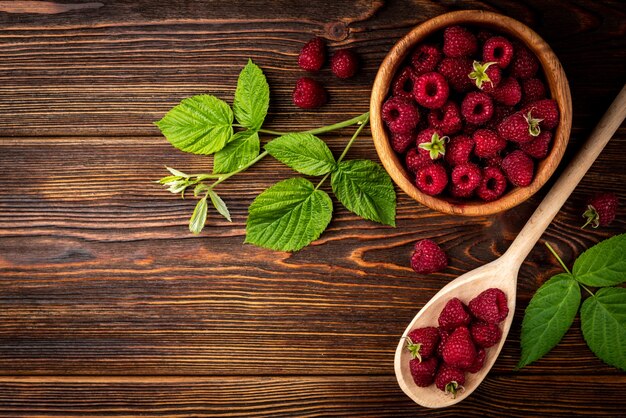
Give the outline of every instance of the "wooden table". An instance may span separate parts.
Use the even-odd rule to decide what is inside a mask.
[[[437,214],[398,192],[397,229],[359,219],[336,203],[334,219],[320,240],[297,254],[274,252],[243,244],[247,208],[254,196],[274,182],[293,175],[291,170],[269,158],[219,188],[233,215],[232,225],[212,213],[201,237],[190,235],[186,225],[195,202],[171,195],[152,182],[165,175],[164,164],[193,172],[210,170],[211,159],[173,150],[152,123],[184,97],[210,92],[231,102],[238,73],[249,57],[263,68],[273,91],[268,128],[301,131],[367,112],[370,89],[377,67],[392,44],[417,23],[448,10],[463,8],[489,9],[515,17],[538,31],[553,46],[569,78],[575,107],[569,160],[626,80],[626,6],[618,1],[482,2],[319,2],[81,1],[0,1],[0,411],[3,416],[135,415],[154,416],[456,416],[621,415],[626,408],[625,375],[597,360],[583,342],[578,319],[557,348],[539,362],[516,372],[522,312],[538,286],[561,269],[543,245],[537,245],[521,269],[518,300],[512,332],[489,378],[469,399],[454,407],[433,412],[413,404],[396,385],[392,362],[398,338],[418,309],[450,279],[499,256],[508,246],[544,193],[501,215],[471,219]],[[626,231],[623,208],[610,228],[580,230],[583,199],[595,190],[614,190],[626,203],[626,131],[623,125],[544,235],[570,265],[583,250],[605,238]],[[353,46],[363,58],[363,69],[355,80],[340,82],[326,68],[320,77],[330,90],[331,103],[317,111],[300,111],[291,104],[290,92],[300,72],[296,58],[300,47],[314,34],[327,38],[332,48]],[[412,244],[419,238],[435,238],[449,254],[452,265],[443,273],[420,278],[408,267]],[[350,150],[350,156],[377,159],[371,139],[366,135]],[[335,153],[340,153],[353,130],[324,137]]]

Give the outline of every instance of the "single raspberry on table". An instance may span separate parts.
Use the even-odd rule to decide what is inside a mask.
[[[326,45],[324,40],[318,37],[316,37],[306,43],[301,50],[298,59],[298,63],[299,67],[307,71],[316,72],[320,70],[325,62],[326,58]]]
[[[473,315],[478,319],[487,323],[496,324],[504,320],[507,316],[509,312],[506,295],[503,291],[497,288],[489,288],[481,293],[469,302],[469,308]]]
[[[484,42],[482,57],[485,62],[496,62],[499,67],[503,69],[509,65],[513,57],[514,51],[513,45],[505,38],[501,36],[495,36],[488,39]]]
[[[393,150],[398,153],[404,153],[409,147],[415,143],[415,135],[413,131],[408,133],[391,133],[391,145]]]
[[[463,390],[463,386],[465,383],[465,375],[463,371],[444,363],[439,368],[435,378],[435,383],[437,388],[446,393],[456,397],[457,392]]]
[[[542,131],[539,135],[529,142],[519,144],[520,149],[532,157],[539,160],[544,159],[548,154],[550,145],[552,138],[552,133],[549,131]]]
[[[442,60],[438,66],[437,71],[444,76],[453,90],[457,92],[466,92],[472,89],[475,83],[468,77],[473,69],[473,60],[465,57],[459,58],[451,58],[447,57]]]
[[[470,136],[464,135],[459,135],[451,139],[446,148],[445,161],[452,166],[468,163],[474,147],[474,140]]]
[[[441,164],[433,163],[432,162],[424,165],[417,170],[415,183],[418,189],[424,193],[433,196],[442,193],[448,183],[448,176],[445,168]]]
[[[539,125],[541,120],[533,117],[530,113],[524,113],[520,111],[505,118],[497,127],[498,134],[505,139],[508,140],[519,143],[525,143],[531,141],[541,133],[541,129]]]
[[[587,220],[582,229],[588,225],[591,224],[593,228],[597,228],[599,226],[605,226],[611,223],[615,219],[618,206],[618,201],[617,196],[613,193],[598,193],[591,198],[588,202],[587,209],[583,215]]]
[[[507,181],[505,176],[497,166],[487,166],[483,171],[481,183],[476,190],[476,193],[481,200],[488,201],[493,201],[503,195],[506,190],[507,185]],[[491,162],[487,162],[488,165]]]
[[[293,103],[297,106],[304,109],[311,109],[319,107],[326,103],[327,99],[327,95],[326,91],[322,85],[316,81],[308,77],[301,77],[296,83],[292,96]]]
[[[423,154],[419,153],[417,148],[413,147],[414,148],[410,148],[406,155],[405,160],[406,165],[408,170],[415,173],[422,167],[427,164],[433,163],[428,154]]]
[[[471,324],[471,328],[470,329],[472,338],[475,343],[478,347],[487,348],[492,346],[499,342],[502,335],[502,332],[497,324],[490,323],[478,321]]]
[[[359,67],[359,62],[357,54],[350,49],[342,49],[337,51],[336,51],[331,59],[331,69],[334,75],[342,79],[352,78],[357,72]]]
[[[391,97],[382,105],[382,118],[385,122],[392,133],[409,133],[415,129],[420,119],[420,115],[418,109],[412,101],[399,97]]]
[[[473,364],[465,371],[472,373],[477,373],[483,367],[485,358],[486,358],[486,352],[484,348],[478,348],[477,351],[476,357]]]
[[[522,113],[532,115],[532,118],[539,120],[540,127],[544,129],[553,129],[558,125],[559,119],[559,110],[557,102],[551,99],[542,99],[525,105],[522,109]]]
[[[546,97],[546,89],[544,83],[540,79],[536,78],[531,78],[522,80],[522,103],[523,105],[543,99]]]
[[[507,106],[514,106],[521,101],[522,96],[522,92],[521,87],[519,83],[516,79],[512,77],[508,77],[500,82],[500,83],[491,93],[491,95],[496,102],[501,103]]]
[[[464,57],[472,55],[477,51],[477,40],[474,34],[464,27],[458,26],[450,26],[444,30],[443,39],[443,53],[448,57]]]
[[[428,155],[431,160],[436,160],[444,156],[446,151],[446,142],[450,139],[446,136],[441,136],[437,130],[432,128],[427,128],[419,133],[417,136],[416,144],[418,148],[418,152],[424,155]]]
[[[485,93],[492,93],[502,80],[502,75],[500,67],[497,66],[495,62],[489,62],[481,63],[477,61],[473,61],[473,71],[469,74],[469,78],[473,80],[476,86]]]
[[[454,101],[448,101],[439,109],[432,109],[428,115],[428,121],[431,127],[434,128],[443,135],[450,135],[459,132],[462,128],[463,123],[461,117],[460,108]]]
[[[414,95],[418,104],[430,109],[436,109],[441,107],[446,103],[449,93],[449,86],[444,76],[436,72],[431,72],[420,75],[415,78],[414,89]]]
[[[471,92],[466,95],[461,104],[461,112],[466,121],[475,125],[480,125],[485,123],[492,117],[494,108],[492,100],[487,94],[480,92]]]
[[[511,76],[522,79],[527,79],[533,77],[538,72],[539,66],[539,62],[533,53],[526,47],[520,43],[515,43],[514,48],[515,50],[512,61],[510,71]]]
[[[452,185],[451,192],[454,197],[470,197],[474,191],[480,184],[482,178],[482,174],[479,167],[472,163],[465,163],[454,167],[451,174],[451,179]]]
[[[420,274],[428,274],[440,271],[446,268],[448,263],[447,257],[444,251],[433,241],[429,239],[423,239],[415,243],[414,250],[411,260],[411,265],[414,271]]]
[[[497,133],[490,129],[478,129],[472,136],[475,144],[474,153],[477,157],[484,158],[494,156],[502,151],[507,146],[507,141],[498,135]]]
[[[470,325],[471,317],[466,306],[457,298],[452,298],[445,305],[438,318],[438,323],[440,328],[446,331],[452,331],[458,327]]]
[[[402,97],[409,100],[414,100],[414,80],[416,75],[413,69],[407,66],[396,76],[392,84],[392,96]]]
[[[470,332],[466,326],[462,326],[455,329],[448,338],[442,350],[442,356],[445,364],[464,370],[470,367],[473,363],[476,357],[476,348],[470,334]]]
[[[527,154],[520,150],[515,150],[504,157],[501,165],[502,169],[511,183],[516,186],[522,187],[526,187],[532,182],[534,175],[534,162]]]
[[[439,343],[440,337],[437,327],[424,327],[412,330],[408,335],[406,340],[407,344],[407,348],[410,352],[412,357],[422,361],[431,357],[435,352]]]
[[[427,44],[422,44],[416,48],[411,55],[410,61],[412,66],[416,73],[418,75],[434,71],[441,60],[441,52],[436,46]]]
[[[409,364],[410,370],[413,380],[418,387],[426,387],[430,385],[434,382],[437,369],[438,365],[438,361],[436,357],[432,357],[428,359],[423,361],[416,359],[410,360]]]

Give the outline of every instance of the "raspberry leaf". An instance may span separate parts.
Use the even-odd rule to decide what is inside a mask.
[[[606,363],[626,371],[626,288],[604,288],[597,291],[595,295],[586,299],[582,305],[581,312],[581,327],[583,336],[589,347],[597,357]]]
[[[265,145],[265,150],[275,158],[293,169],[305,175],[317,176],[326,174],[335,169],[336,165],[335,160],[328,146],[320,138],[308,133],[292,133],[276,138]]]
[[[316,188],[310,181],[303,178],[291,178],[278,183],[258,195],[250,206],[246,229],[246,238],[244,242],[275,250],[288,251],[297,251],[318,238],[328,225],[332,216],[332,202],[327,193]]]
[[[156,124],[164,135],[172,145],[182,151],[189,152],[195,154],[209,155],[223,148],[233,135],[233,112],[227,103],[211,95],[198,95],[183,100],[173,108]]]
[[[269,86],[261,69],[249,59],[247,64],[241,72],[239,76],[233,104],[234,115],[239,123],[245,127],[255,131],[260,129],[267,114],[269,103]]]
[[[589,286],[600,287],[617,285],[626,281],[626,234],[621,234],[603,241],[587,250],[577,258],[572,269],[574,277],[579,282]]]
[[[581,294],[578,284],[568,272],[554,276],[540,287],[534,295],[526,309],[522,325],[521,338],[521,357],[516,368],[521,368],[539,359],[556,346],[570,327],[580,304]]]
[[[257,132],[248,130],[236,133],[231,141],[221,150],[216,153],[214,157],[214,173],[230,173],[246,165],[259,155],[260,147],[260,140]]]
[[[194,234],[199,234],[204,227],[206,221],[208,208],[206,195],[204,198],[200,199],[197,203],[193,213],[189,221],[189,230]]]
[[[208,195],[210,198],[213,205],[219,213],[223,216],[230,222],[232,222],[230,214],[228,209],[226,205],[222,199],[221,199],[217,193],[210,189],[208,191]]]
[[[337,170],[332,173],[331,178],[332,189],[340,202],[349,210],[366,219],[388,225],[395,226],[395,215],[396,201],[395,192],[390,177],[381,166],[369,160],[350,160],[339,163]]]

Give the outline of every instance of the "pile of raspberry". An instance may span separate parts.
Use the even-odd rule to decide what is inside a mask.
[[[483,366],[487,349],[500,341],[502,334],[499,324],[506,318],[509,312],[505,292],[496,288],[491,288],[482,292],[466,305],[457,298],[449,299],[438,319],[439,327],[427,327],[414,329],[407,335],[407,348],[411,353],[412,358],[409,363],[411,374],[416,385],[420,387],[428,387],[434,382],[437,388],[453,396],[464,387],[466,373],[477,373]]]
[[[502,196],[510,186],[526,187],[534,179],[536,162],[545,158],[550,150],[553,134],[559,120],[559,112],[557,102],[547,97],[548,91],[539,71],[540,65],[535,55],[519,41],[483,30],[476,32],[461,26],[451,26],[427,42],[417,46],[400,69],[392,83],[390,96],[382,106],[382,117],[389,132],[392,147],[404,162],[407,170],[415,176],[415,185],[423,192],[432,196],[446,194],[454,198],[469,199],[475,196],[484,201],[493,201]]]

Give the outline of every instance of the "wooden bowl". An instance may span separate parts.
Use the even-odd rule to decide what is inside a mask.
[[[569,139],[572,119],[572,105],[568,81],[559,60],[546,42],[535,32],[517,20],[496,13],[474,10],[467,10],[443,14],[422,23],[397,42],[384,59],[375,78],[370,102],[371,126],[374,143],[381,162],[396,184],[406,193],[417,201],[433,209],[444,213],[470,216],[489,215],[509,209],[525,201],[539,190],[555,171],[563,155]],[[420,191],[414,184],[414,176],[407,172],[397,155],[391,147],[387,131],[382,120],[381,111],[382,105],[388,96],[391,83],[397,71],[413,48],[431,35],[451,25],[467,25],[491,29],[521,41],[536,55],[541,65],[551,96],[558,104],[560,112],[560,120],[555,132],[550,153],[546,158],[536,164],[535,177],[528,187],[515,187],[495,201],[485,202],[476,200],[460,201],[450,197],[430,196]]]

